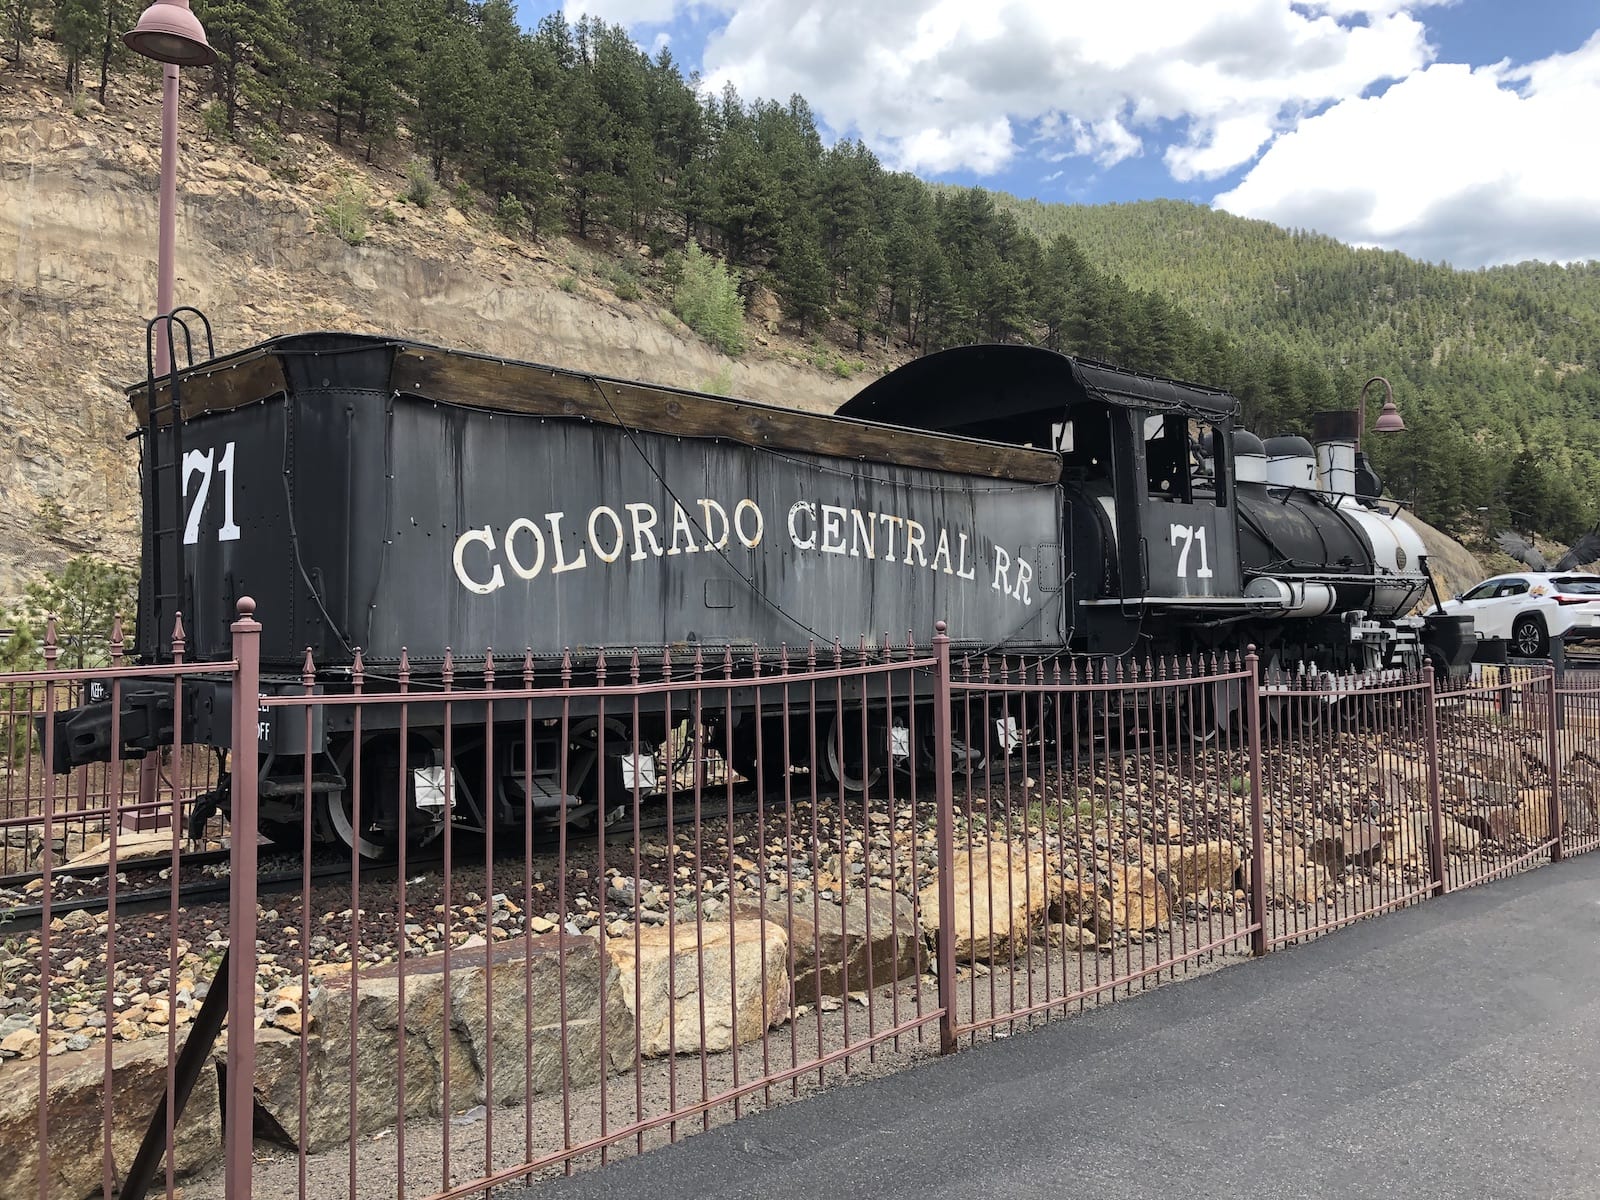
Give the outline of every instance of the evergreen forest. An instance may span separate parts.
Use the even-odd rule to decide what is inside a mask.
[[[402,163],[412,154],[419,203],[438,185],[490,213],[509,234],[532,239],[563,232],[602,246],[649,246],[655,263],[711,258],[745,289],[769,287],[794,331],[862,349],[871,341],[913,354],[976,341],[1021,341],[1228,389],[1241,400],[1244,424],[1264,435],[1308,431],[1313,411],[1351,407],[1370,375],[1389,378],[1409,431],[1363,441],[1393,496],[1413,500],[1424,518],[1455,530],[1510,523],[1569,540],[1600,518],[1600,263],[1461,271],[1171,200],[1088,207],[1041,203],[973,189],[934,185],[886,169],[860,141],[826,142],[806,101],[704,95],[668,51],[646,54],[619,25],[551,16],[524,30],[507,0],[193,0],[219,57],[205,119],[213,136],[234,138],[270,160],[273,143],[289,130],[316,131],[366,161]],[[141,0],[0,0],[0,55],[16,60],[37,36],[53,38],[66,64],[61,87],[101,92],[138,67],[116,36],[137,19]]]

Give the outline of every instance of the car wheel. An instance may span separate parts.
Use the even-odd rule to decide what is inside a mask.
[[[1520,656],[1528,658],[1542,658],[1548,655],[1548,638],[1542,623],[1536,616],[1522,616],[1517,619],[1512,630],[1512,646]]]

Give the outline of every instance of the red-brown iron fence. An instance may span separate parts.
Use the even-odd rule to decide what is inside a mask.
[[[127,1196],[151,1184],[171,1196],[454,1197],[643,1150],[844,1078],[942,1052],[1600,844],[1600,676],[1552,667],[1485,668],[1462,686],[1439,687],[1429,670],[1348,675],[1262,665],[1254,654],[1149,662],[952,655],[948,639],[790,649],[458,660],[323,672],[309,657],[299,678],[260,680],[257,623],[242,601],[233,661],[0,675],[12,735],[2,828],[21,831],[0,900],[0,1197]],[[110,764],[54,773],[58,740],[90,735],[62,715],[83,698],[106,698],[115,724],[129,688],[164,700],[140,770],[124,761],[125,729],[109,729]],[[216,704],[209,740],[250,748],[230,777],[184,742],[197,682],[248,702]],[[186,834],[221,802],[199,841]]]

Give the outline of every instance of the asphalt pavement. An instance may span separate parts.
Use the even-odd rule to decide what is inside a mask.
[[[825,1092],[612,1165],[532,1187],[525,1200],[633,1197],[663,1200],[826,1198],[1072,1198],[1403,1197],[1407,1200],[1600,1196],[1600,852],[1359,923],[1322,939],[882,1078]]]

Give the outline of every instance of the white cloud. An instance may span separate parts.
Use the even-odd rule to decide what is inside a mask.
[[[1372,97],[1346,99],[1278,138],[1238,186],[1214,200],[1216,207],[1281,224],[1311,228],[1357,244],[1395,248],[1420,257],[1467,267],[1537,258],[1561,262],[1600,257],[1600,160],[1591,152],[1600,105],[1600,36],[1598,32],[1580,49],[1523,67],[1435,64]]]
[[[1142,152],[1152,133],[1181,139],[1168,155],[1169,168],[1180,178],[1216,175],[1248,162],[1274,133],[1290,126],[1297,115],[1420,68],[1431,58],[1422,24],[1410,12],[1423,4],[1396,0],[1126,0],[1116,5],[1037,0],[882,0],[865,20],[859,0],[742,0],[706,43],[703,68],[710,89],[732,82],[747,97],[783,98],[800,91],[830,128],[858,133],[893,165],[910,169],[1000,169],[1018,153],[1020,131],[1040,120],[1061,139],[1039,152],[1068,151],[1107,166]],[[670,0],[582,0],[612,12],[665,5]]]
[[[641,24],[664,24],[670,22],[683,5],[680,0],[565,0],[562,13],[568,21],[576,21],[583,16],[598,16],[609,22],[630,26]]]

